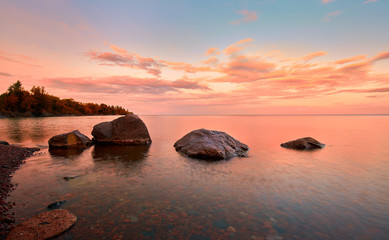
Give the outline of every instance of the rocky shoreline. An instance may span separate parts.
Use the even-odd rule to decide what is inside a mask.
[[[24,160],[32,155],[35,151],[39,151],[39,148],[26,148],[9,145],[0,145],[0,239],[4,239],[10,231],[15,221],[13,214],[8,212],[14,207],[14,203],[6,201],[6,199],[11,191],[15,188],[15,185],[11,183],[11,179],[14,173],[24,161]]]

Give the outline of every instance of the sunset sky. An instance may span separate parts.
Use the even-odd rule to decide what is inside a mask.
[[[83,1],[67,0],[0,0],[0,93],[5,92],[10,84],[19,79],[28,91],[33,86],[44,86],[49,93],[64,98],[73,98],[78,101],[120,105],[138,114],[220,115],[227,114],[389,114],[389,0],[269,0],[247,1],[217,0],[113,1],[87,0]]]

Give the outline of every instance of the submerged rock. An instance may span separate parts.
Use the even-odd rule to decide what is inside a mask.
[[[136,115],[132,114],[128,114],[118,118],[110,122],[103,122],[98,124],[94,126],[92,131],[93,139],[96,143],[116,144],[123,145],[146,145],[151,143],[151,139],[147,128],[143,121]]]
[[[242,157],[247,157],[248,146],[235,139],[226,133],[225,132],[209,130],[205,129],[199,129],[191,132],[187,134],[176,142],[174,146],[177,151],[189,157],[203,159],[217,160],[228,159],[235,156]]]
[[[76,178],[80,176],[78,175],[75,175],[71,176],[66,176],[62,178],[67,181],[68,181]]]
[[[74,131],[54,136],[48,141],[49,145],[49,148],[86,148],[92,144],[91,140],[86,136],[81,133],[77,130]]]
[[[49,209],[54,209],[58,208],[67,201],[65,200],[60,200],[62,201],[58,201],[51,204],[46,207]]]
[[[47,239],[55,236],[67,230],[77,221],[77,217],[73,214],[66,210],[60,209],[42,213],[29,219],[22,223],[16,226],[10,233],[7,238],[7,240],[34,240]]]
[[[313,138],[309,137],[304,137],[306,138],[302,138],[287,142],[281,144],[282,147],[298,150],[309,150],[320,149],[324,147],[326,145],[322,143],[321,143]]]

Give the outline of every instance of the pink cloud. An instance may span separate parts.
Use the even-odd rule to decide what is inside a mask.
[[[324,17],[322,19],[323,22],[329,22],[333,20],[333,18],[341,14],[342,12],[338,10],[337,11],[333,11],[329,13]]]
[[[386,99],[389,80],[386,74],[374,73],[373,63],[389,58],[389,52],[381,52],[368,59],[364,54],[342,59],[328,61],[317,59],[313,64],[311,60],[329,54],[324,51],[318,51],[296,58],[289,58],[281,57],[281,51],[276,51],[277,55],[263,53],[263,55],[245,55],[242,50],[255,40],[247,38],[230,45],[223,51],[228,58],[211,56],[197,65],[185,62],[178,62],[142,57],[135,53],[131,53],[115,45],[111,46],[113,53],[99,52],[92,56],[103,64],[123,65],[147,70],[154,69],[161,71],[165,69],[183,71],[183,77],[175,81],[169,81],[154,77],[145,79],[127,76],[115,76],[104,78],[51,79],[51,84],[58,88],[73,89],[80,92],[86,91],[104,94],[124,94],[128,93],[135,94],[141,101],[164,106],[160,109],[170,108],[170,104],[183,111],[204,111],[221,111],[222,106],[233,106],[249,112],[257,111],[256,104],[278,104],[290,101],[303,104],[307,100],[321,104],[330,96],[346,94],[348,96],[355,94],[366,100],[366,96],[359,93],[374,93],[375,98],[369,98],[371,102],[375,99]],[[366,88],[365,85],[376,86],[376,88]],[[187,72],[190,78],[185,78]]]
[[[249,22],[256,21],[258,18],[258,16],[256,12],[254,11],[243,10],[241,11],[236,11],[239,15],[243,15],[244,16],[240,19],[230,23],[230,24],[235,25],[243,23],[247,23]]]
[[[323,4],[327,4],[334,1],[335,0],[321,0]],[[373,1],[374,1],[375,0],[373,0]]]
[[[0,51],[0,61],[4,61],[8,62],[15,63],[29,67],[36,67],[40,68],[41,66],[37,64],[36,63],[36,59],[31,58],[31,57],[20,54],[16,54]]]
[[[148,58],[142,57],[136,54],[127,52],[127,51],[112,44],[111,48],[117,53],[104,52],[100,52],[93,50],[88,51],[84,55],[90,58],[90,59],[99,61],[103,65],[111,65],[111,66],[115,65],[132,68],[142,69],[155,76],[159,76],[161,72],[161,68],[165,65],[160,61],[156,60],[152,58]]]
[[[109,94],[131,93],[152,94],[158,94],[168,92],[176,92],[185,89],[189,89],[210,90],[207,86],[185,79],[181,79],[174,81],[161,80],[153,78],[139,78],[128,76],[112,76],[110,77],[99,78],[91,77],[69,78],[53,78],[44,80],[46,85],[52,87],[80,92],[106,93]]]
[[[8,73],[2,72],[0,72],[0,76],[6,77],[10,77],[13,75]]]
[[[366,4],[374,2],[377,2],[379,0],[368,0],[364,2]]]

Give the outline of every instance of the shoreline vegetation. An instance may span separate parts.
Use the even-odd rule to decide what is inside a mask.
[[[78,102],[71,98],[67,99],[60,99],[59,97],[48,94],[44,87],[35,87],[34,85],[30,91],[25,90],[22,86],[22,84],[19,80],[11,85],[6,92],[0,95],[0,118],[9,117],[9,118],[20,117],[42,117],[65,116],[81,116],[104,115],[124,115],[131,112],[120,106],[107,105],[102,103],[101,104],[91,103],[84,103]]]

